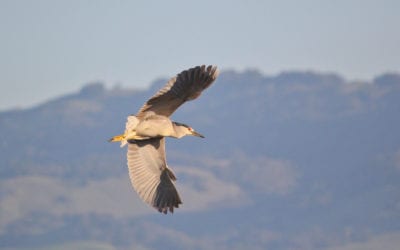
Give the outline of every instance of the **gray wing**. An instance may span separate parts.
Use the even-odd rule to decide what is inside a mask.
[[[152,138],[152,139],[137,141],[129,141],[128,145],[127,160],[130,178],[133,186],[139,195],[141,199],[158,210],[160,212],[167,213],[168,211],[173,212],[173,209],[178,207],[182,203],[178,193],[173,183],[176,179],[171,170],[167,167],[165,157],[165,138]]]
[[[136,116],[140,118],[144,117],[146,112],[151,111],[157,114],[169,117],[180,105],[187,101],[195,99],[200,95],[203,90],[210,86],[213,81],[215,80],[219,73],[216,66],[208,66],[202,65],[184,71],[169,80],[165,86],[161,89],[142,106]]]

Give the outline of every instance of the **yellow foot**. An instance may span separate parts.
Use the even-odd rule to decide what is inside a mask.
[[[108,140],[110,142],[117,142],[125,139],[125,138],[124,134],[119,134],[121,135],[117,135]]]

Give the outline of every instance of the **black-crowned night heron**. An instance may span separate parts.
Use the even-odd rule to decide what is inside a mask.
[[[182,123],[171,121],[169,117],[177,108],[185,102],[195,99],[200,95],[202,91],[211,85],[219,73],[215,66],[208,66],[202,65],[184,71],[169,80],[165,86],[161,89],[143,105],[135,116],[128,116],[124,134],[118,135],[110,139],[111,142],[121,141],[121,148],[128,143],[127,160],[129,174],[133,187],[137,192],[141,199],[161,212],[166,214],[168,210],[172,213],[174,209],[179,207],[182,202],[173,182],[176,180],[175,175],[167,165],[165,151],[165,137],[169,137],[180,138],[187,135],[204,137],[189,126]]]

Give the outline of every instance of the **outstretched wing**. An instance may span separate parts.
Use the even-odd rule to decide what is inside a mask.
[[[169,80],[165,86],[161,89],[142,106],[136,116],[140,119],[144,117],[146,112],[151,111],[158,115],[161,115],[169,117],[180,105],[187,101],[195,99],[200,95],[202,91],[211,85],[211,83],[215,80],[219,73],[216,66],[208,66],[202,65],[184,71]]]
[[[176,179],[171,170],[167,167],[165,157],[165,138],[150,138],[152,139],[137,141],[129,141],[128,147],[127,158],[130,179],[134,188],[137,192],[142,200],[155,208],[160,212],[167,213],[168,211],[173,212],[173,209],[178,207],[182,203],[178,193],[173,183]]]

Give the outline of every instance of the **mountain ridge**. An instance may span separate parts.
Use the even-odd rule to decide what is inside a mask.
[[[128,249],[140,246],[146,249],[168,248],[185,249],[234,248],[313,249],[336,248],[362,240],[369,241],[390,238],[393,246],[399,243],[391,238],[400,234],[398,199],[400,136],[397,131],[400,126],[400,74],[389,73],[378,76],[371,82],[347,81],[339,75],[310,72],[289,72],[267,77],[256,70],[240,72],[226,71],[221,73],[216,82],[197,100],[185,104],[172,116],[174,120],[187,123],[206,136],[203,140],[197,138],[167,139],[167,153],[169,165],[178,175],[177,187],[182,193],[183,205],[172,217],[161,217],[151,208],[145,206],[137,197],[130,185],[126,167],[125,150],[107,142],[110,137],[123,131],[126,116],[135,113],[167,80],[157,80],[146,90],[114,88],[108,89],[98,82],[86,85],[78,92],[65,95],[28,109],[0,112],[0,149],[2,162],[0,172],[0,248],[22,249],[33,246],[44,247],[76,242],[110,245],[117,249]]]

